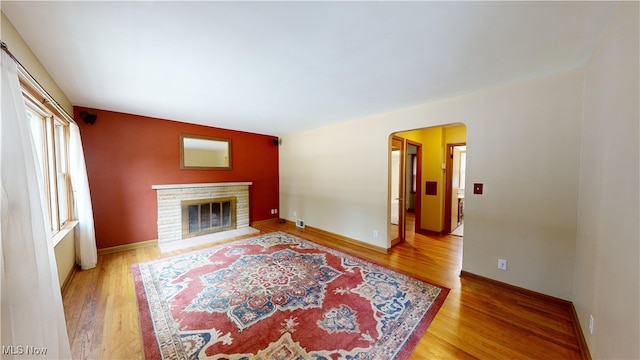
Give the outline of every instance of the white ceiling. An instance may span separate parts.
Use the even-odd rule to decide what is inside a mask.
[[[283,135],[355,118],[402,108],[499,84],[583,66],[600,39],[617,5],[612,2],[199,2],[172,1],[78,2],[35,2],[2,0],[2,9],[71,102],[76,105],[272,135]]]

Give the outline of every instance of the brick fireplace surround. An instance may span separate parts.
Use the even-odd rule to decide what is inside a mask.
[[[152,185],[152,189],[157,190],[158,228],[158,243],[160,244],[178,240],[182,240],[182,225],[181,200],[189,200],[215,198],[236,197],[236,218],[237,230],[249,226],[249,186],[253,183],[249,182],[227,182],[225,183],[204,183],[180,184]]]

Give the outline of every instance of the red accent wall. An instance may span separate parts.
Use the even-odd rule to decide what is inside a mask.
[[[278,208],[279,192],[278,147],[274,145],[272,136],[216,128],[102,110],[74,107],[74,116],[80,128],[94,213],[97,245],[98,249],[150,240],[157,239],[157,206],[156,191],[150,187],[156,184],[198,183],[244,181],[253,182],[249,191],[250,213],[250,222],[278,217],[270,214],[270,209]],[[232,139],[232,170],[180,170],[180,159],[179,136],[183,133]],[[86,125],[78,116],[81,110],[88,110],[98,115],[94,125]]]

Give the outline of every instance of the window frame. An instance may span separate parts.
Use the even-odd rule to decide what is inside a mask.
[[[69,152],[70,122],[52,106],[48,106],[46,99],[41,101],[36,91],[22,81],[20,81],[26,111],[38,116],[41,121],[41,144],[33,143],[40,148],[42,158],[36,156],[43,180],[45,201],[48,212],[48,226],[52,238],[74,220],[74,207],[69,170],[70,166]],[[31,132],[35,131],[29,123]]]

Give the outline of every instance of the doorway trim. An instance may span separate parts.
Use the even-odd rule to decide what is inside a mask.
[[[451,229],[452,195],[453,167],[453,156],[454,148],[458,146],[466,146],[466,142],[459,143],[450,143],[446,144],[446,155],[445,188],[444,210],[443,215],[443,234],[450,234],[453,229]]]
[[[406,227],[405,229],[406,211],[405,199],[406,191],[406,140],[400,136],[392,135],[389,151],[390,155],[395,150],[400,150],[399,161],[398,198],[398,237],[394,239],[390,239],[390,245],[392,246],[404,241],[406,237]],[[389,227],[392,225],[389,217]],[[389,202],[393,201],[390,195]]]
[[[417,163],[416,176],[416,185],[415,204],[415,208],[414,212],[415,216],[415,225],[414,232],[417,233],[421,232],[422,194],[422,143],[421,143],[407,139],[406,142],[407,146],[411,145],[416,147],[416,159]]]

